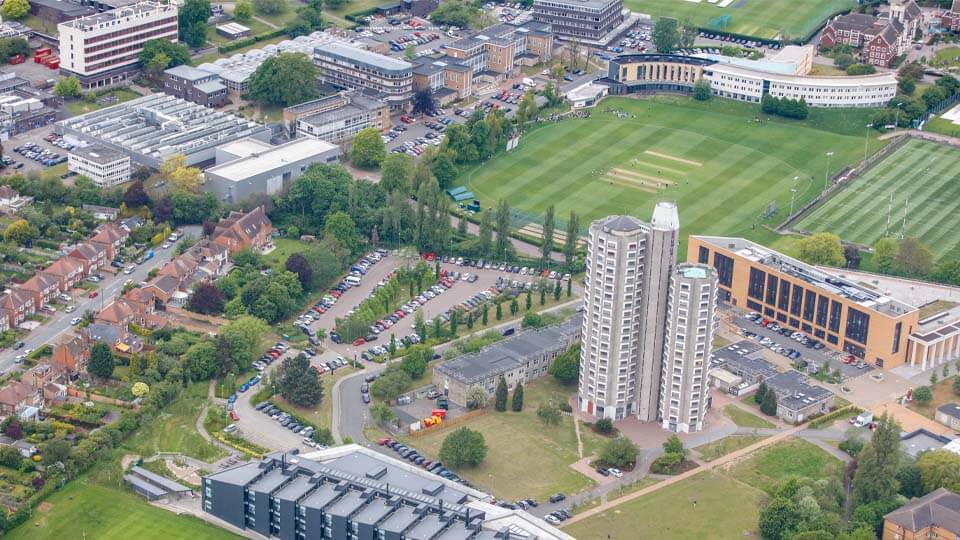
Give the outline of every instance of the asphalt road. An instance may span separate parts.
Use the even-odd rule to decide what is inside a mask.
[[[115,276],[103,271],[104,280],[100,282],[97,298],[89,299],[86,292],[70,292],[74,299],[70,304],[77,306],[73,313],[66,313],[63,309],[59,309],[44,323],[21,340],[25,343],[24,349],[34,349],[45,344],[55,345],[58,337],[72,329],[70,320],[83,314],[86,310],[99,311],[118,295],[125,282],[129,279],[135,282],[145,281],[151,269],[163,265],[174,256],[174,248],[156,249],[154,257],[143,264],[137,266],[135,271],[129,275],[119,272]],[[0,352],[0,372],[5,373],[15,366],[14,357],[22,352],[18,350],[8,349]],[[203,231],[200,226],[185,226],[178,229],[198,239]]]

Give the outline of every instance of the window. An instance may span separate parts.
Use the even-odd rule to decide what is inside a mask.
[[[860,343],[866,343],[868,335],[869,325],[870,319],[869,315],[854,308],[848,308],[847,313],[847,322],[844,336]]]
[[[828,329],[833,332],[840,332],[840,317],[841,319],[842,306],[839,302],[831,300],[830,313],[830,317]]]
[[[792,291],[792,295],[790,307],[790,314],[796,316],[800,316],[803,297],[803,288],[798,285],[794,284]],[[795,323],[794,326],[798,326]]]
[[[785,311],[788,309],[789,305],[790,297],[791,283],[785,280],[781,280],[780,284],[778,304],[778,308]]]
[[[813,322],[816,305],[816,294],[810,290],[805,290],[803,308],[803,319],[807,321]]]
[[[776,295],[779,281],[777,277],[773,275],[769,275],[767,281],[766,298],[764,302],[770,305],[776,305]]]
[[[709,264],[709,251],[705,246],[700,246],[698,252],[698,262],[701,264]]]
[[[762,271],[755,268],[750,268],[748,287],[748,296],[751,298],[762,301],[763,299],[764,283],[767,275]],[[754,309],[761,309],[758,307]]]
[[[894,336],[892,349],[892,353],[896,354],[899,350],[901,336],[902,330],[902,322],[898,322],[895,326]]]
[[[829,299],[823,295],[819,295],[818,300],[817,307],[816,320],[816,324],[825,328],[827,325],[829,306]]]
[[[714,266],[718,273],[718,280],[719,284],[728,287],[732,286],[733,267],[734,263],[733,259],[719,253],[714,253]]]

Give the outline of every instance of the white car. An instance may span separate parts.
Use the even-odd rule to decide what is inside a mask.
[[[71,320],[70,324],[74,326],[78,325],[81,321],[82,320],[80,317],[76,317]]]
[[[68,305],[67,307],[66,305],[65,312],[67,313],[71,313],[76,310],[76,306],[72,305]]]
[[[126,268],[125,268],[123,272],[128,275],[133,273],[134,272],[136,268],[134,265],[131,265]]]
[[[161,245],[162,250],[163,249],[167,249],[171,247],[171,244],[166,242]]]
[[[611,475],[617,478],[622,478],[623,474],[619,469],[615,468],[611,468],[607,470]]]

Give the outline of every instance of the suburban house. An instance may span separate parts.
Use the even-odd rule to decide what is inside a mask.
[[[947,403],[937,408],[935,415],[935,419],[942,424],[947,426],[955,431],[960,431],[960,404],[956,403]]]
[[[14,189],[8,186],[0,186],[0,207],[3,211],[14,212],[28,205],[33,201],[33,197],[23,197]]]
[[[960,536],[960,496],[942,487],[922,497],[913,499],[902,507],[885,515],[883,525],[882,540],[954,539]]]
[[[35,307],[41,309],[61,292],[60,281],[57,276],[51,274],[44,271],[40,271],[20,286],[20,290],[30,293],[33,297]]]
[[[85,346],[88,348],[97,342],[103,342],[119,352],[126,353],[133,353],[140,352],[143,348],[143,342],[136,336],[130,333],[125,326],[106,323],[95,322],[82,330],[82,335],[85,341]]]
[[[13,288],[0,297],[0,308],[9,314],[7,329],[15,327],[21,323],[30,315],[36,313],[36,308],[33,297],[29,292],[23,291],[18,288]]]
[[[94,217],[96,219],[103,221],[114,221],[120,216],[120,209],[118,208],[99,206],[97,205],[83,204],[81,208],[86,211],[90,212]]]
[[[51,361],[54,366],[68,376],[76,375],[85,371],[86,365],[89,358],[90,350],[79,337],[75,337],[66,341],[60,343],[54,350]]]
[[[945,29],[952,32],[960,32],[960,0],[953,0],[950,10],[943,13],[940,18],[941,26]]]
[[[90,238],[90,243],[98,247],[103,247],[106,251],[107,259],[111,260],[119,254],[129,236],[129,232],[122,227],[113,223],[108,223],[98,227],[94,236]]]
[[[0,389],[0,414],[4,415],[19,414],[24,407],[35,407],[39,409],[43,407],[43,396],[41,390],[27,383],[19,381],[15,381]]]
[[[120,227],[127,231],[127,232],[131,232],[135,229],[141,227],[146,223],[143,217],[137,216],[132,216],[132,217],[123,219],[119,221]]]
[[[832,47],[840,45],[848,45],[859,51],[861,62],[883,67],[889,67],[894,59],[906,53],[916,33],[921,27],[922,12],[914,0],[891,0],[889,13],[884,17],[878,17],[857,13],[841,15],[828,22],[821,35],[820,42],[822,46]]]
[[[45,269],[46,273],[56,276],[59,280],[61,290],[66,291],[72,288],[84,278],[85,265],[83,260],[77,259],[69,255],[60,258]]]
[[[83,262],[83,274],[88,275],[94,274],[107,264],[107,251],[105,247],[91,242],[86,242],[79,245],[67,255]]]
[[[261,205],[247,213],[233,211],[226,217],[220,220],[211,236],[211,242],[225,247],[230,255],[244,249],[256,249],[262,251],[272,248],[272,235],[274,231],[272,224],[266,214],[264,209]]]

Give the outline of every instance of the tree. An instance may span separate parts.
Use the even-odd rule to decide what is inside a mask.
[[[604,418],[599,419],[595,422],[594,426],[597,431],[604,434],[609,434],[613,432],[614,428],[613,421],[609,418],[604,417]]]
[[[252,316],[242,316],[220,328],[219,335],[227,346],[229,358],[242,370],[248,369],[256,354],[260,344],[270,330],[264,321]]]
[[[360,246],[361,240],[353,219],[346,213],[342,211],[338,211],[328,216],[324,228],[324,237],[330,239],[334,240],[345,249],[351,253],[355,252]]]
[[[148,385],[143,382],[136,382],[131,389],[131,393],[137,398],[141,398],[149,393],[150,389]]]
[[[456,468],[467,466],[471,467],[479,465],[485,458],[487,451],[487,447],[482,433],[470,429],[465,426],[457,429],[444,439],[439,454],[440,459],[447,465]]]
[[[919,404],[924,405],[930,403],[933,399],[933,394],[931,388],[928,386],[922,386],[915,389],[912,395],[912,399]]]
[[[565,264],[569,270],[571,266],[576,252],[577,239],[579,235],[579,218],[577,214],[571,210],[567,226],[564,251]]]
[[[889,273],[893,271],[898,251],[898,244],[896,239],[888,236],[879,239],[873,246],[874,255],[873,260],[880,272],[885,273]]]
[[[909,237],[904,239],[900,242],[895,260],[895,266],[898,272],[911,277],[925,277],[930,273],[933,266],[933,256],[929,249],[917,238]]]
[[[251,21],[253,14],[253,5],[251,0],[238,0],[235,5],[233,16],[239,21],[244,22]]]
[[[87,366],[87,370],[90,374],[103,379],[110,378],[114,371],[115,361],[109,345],[99,340],[91,349],[90,358]]]
[[[685,457],[688,452],[684,447],[678,436],[674,434],[666,441],[662,445],[666,454],[678,454]]]
[[[358,133],[354,139],[352,150],[352,160],[355,165],[362,168],[374,168],[379,166],[384,160],[386,156],[386,152],[385,145],[379,131],[375,128],[366,128]]]
[[[621,435],[610,440],[600,454],[600,459],[606,464],[620,468],[632,468],[636,462],[636,459],[639,451],[636,445],[629,439]]]
[[[380,184],[387,193],[397,191],[406,191],[411,184],[414,171],[414,162],[410,155],[403,153],[391,153],[384,158],[381,164],[381,175]]]
[[[420,377],[425,373],[429,363],[435,354],[433,348],[427,345],[419,344],[409,348],[401,361],[401,367],[412,379],[416,379]]]
[[[294,253],[289,256],[285,263],[285,269],[296,274],[302,286],[305,290],[309,289],[312,282],[312,269],[308,260],[301,253]]]
[[[834,66],[841,70],[846,70],[851,66],[855,64],[855,59],[852,54],[846,53],[837,54],[834,58]]]
[[[50,440],[43,445],[41,451],[44,465],[51,465],[59,462],[66,463],[70,456],[72,449],[71,444],[64,439],[59,437]]]
[[[160,72],[167,68],[186,64],[190,63],[190,52],[187,47],[179,43],[174,43],[166,39],[153,39],[145,42],[142,50],[138,58],[145,69],[152,61],[153,63],[156,56],[163,54],[166,58],[166,62],[156,62],[160,67]]]
[[[282,53],[267,59],[262,63],[250,77],[250,97],[261,104],[271,105],[288,106],[305,102],[317,96],[316,82],[317,78],[317,71],[311,60],[307,55],[300,53]],[[382,143],[378,133],[378,140]]]
[[[395,399],[405,392],[409,387],[412,381],[410,377],[400,364],[390,364],[376,380],[371,384],[370,393],[377,398],[386,401],[391,401]]]
[[[499,301],[496,304],[496,310],[495,317],[497,321],[501,320],[503,316],[502,305]]]
[[[945,488],[954,492],[960,491],[960,455],[950,451],[941,449],[922,453],[918,459],[917,464],[922,480],[924,492],[928,493],[940,488]]]
[[[760,537],[765,540],[785,540],[790,538],[790,534],[800,522],[800,515],[797,506],[792,500],[778,496],[772,500],[769,505],[760,512],[759,525]]]
[[[709,80],[701,77],[693,84],[693,96],[695,100],[702,101],[707,101],[711,99],[712,95],[711,85]]]
[[[288,4],[283,0],[253,0],[253,8],[257,13],[267,15],[275,15],[283,13],[287,10]]]
[[[507,403],[508,389],[506,380],[501,374],[495,393],[495,411],[502,412],[506,411]]]
[[[24,245],[31,243],[38,235],[37,230],[33,227],[24,219],[20,219],[8,225],[4,232],[4,240],[9,243]]]
[[[502,198],[499,202],[496,214],[496,227],[497,235],[495,256],[500,259],[505,259],[510,245],[510,210],[508,202]]]
[[[834,234],[826,232],[820,232],[805,238],[800,243],[800,258],[804,261],[814,265],[843,266],[845,264],[841,242],[838,236]]]
[[[320,403],[323,397],[323,388],[320,382],[319,373],[311,367],[309,360],[302,354],[284,360],[280,368],[279,386],[281,396],[292,404],[303,407],[315,407]]]
[[[432,90],[429,88],[425,88],[415,92],[413,100],[413,112],[416,114],[427,114],[432,113],[437,109]]]
[[[482,310],[481,318],[481,322],[483,326],[487,326],[488,322],[488,318],[489,304],[485,303],[484,304]]]
[[[54,93],[60,97],[71,98],[76,98],[82,95],[81,87],[79,79],[75,76],[70,76],[68,77],[61,77],[54,86]]]
[[[223,295],[218,287],[210,283],[201,283],[195,286],[186,308],[197,313],[210,314],[219,314],[223,312],[225,301]]]
[[[952,386],[953,391],[956,395],[960,396],[960,376],[958,376],[954,378],[954,380]]]
[[[763,401],[760,406],[760,411],[769,416],[776,416],[777,412],[777,400],[776,393],[769,389],[764,395]]]
[[[11,469],[17,469],[22,461],[22,457],[17,447],[10,445],[5,445],[0,448],[0,464]]]
[[[523,390],[523,386],[521,382],[518,382],[512,397],[511,408],[512,412],[521,412],[523,408],[523,399],[524,395]]]
[[[548,369],[549,374],[562,384],[567,385],[573,384],[578,380],[579,370],[580,344],[576,343],[562,353],[558,355]]]
[[[6,19],[18,20],[24,18],[29,14],[31,7],[27,0],[6,0],[0,8],[0,14]]]
[[[211,13],[209,0],[187,0],[180,7],[178,16],[179,36],[180,41],[184,42],[192,48],[199,48],[206,42],[206,25]]]
[[[191,379],[197,381],[208,380],[216,375],[218,368],[216,357],[216,347],[213,341],[208,340],[204,340],[191,345],[184,356],[184,367]]]
[[[124,204],[129,208],[138,208],[149,204],[151,200],[148,194],[146,193],[143,181],[133,181],[124,193],[123,200]]]
[[[858,457],[858,465],[853,481],[853,495],[856,505],[868,504],[877,501],[888,501],[898,490],[898,483],[896,476],[899,467],[900,451],[899,443],[900,425],[885,413],[877,420],[877,427],[872,436],[871,441],[863,448]]]
[[[202,171],[198,168],[187,166],[185,154],[176,154],[167,158],[161,163],[160,172],[162,179],[172,184],[176,190],[195,194],[199,192],[202,175]]]
[[[754,395],[754,402],[758,404],[762,404],[765,396],[768,391],[768,388],[765,382],[766,381],[762,381],[758,387]]]
[[[678,46],[681,38],[677,19],[666,17],[661,17],[655,24],[652,39],[657,51],[664,54],[672,53]]]
[[[537,410],[537,416],[546,424],[552,426],[559,425],[561,418],[561,412],[558,405],[551,400],[547,400],[540,403]]]
[[[489,396],[486,390],[482,386],[474,385],[467,389],[465,397],[467,408],[473,410],[485,408],[487,405],[489,400]]]
[[[543,228],[543,242],[541,246],[541,258],[544,264],[548,263],[553,248],[555,225],[554,206],[550,205],[546,211]]]
[[[465,28],[469,26],[480,26],[481,13],[478,8],[462,0],[449,0],[444,2],[430,14],[430,18],[433,23],[437,25],[448,26],[457,26],[461,28]]]
[[[481,221],[479,228],[479,239],[478,250],[481,255],[487,256],[491,253],[493,233],[492,218],[492,212],[489,208],[482,212]]]

